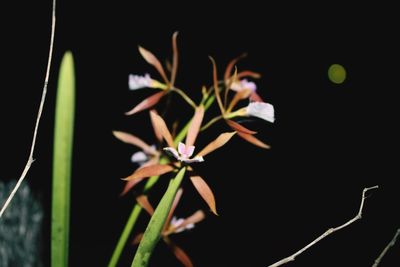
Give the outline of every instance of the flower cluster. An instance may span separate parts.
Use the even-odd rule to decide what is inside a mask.
[[[150,145],[134,135],[114,130],[115,137],[124,142],[138,147],[140,151],[135,152],[130,159],[140,166],[130,175],[124,179],[126,183],[122,193],[124,195],[142,181],[150,177],[163,176],[169,173],[175,173],[186,167],[188,175],[193,185],[213,213],[217,214],[214,194],[203,178],[194,172],[195,164],[204,162],[207,155],[225,145],[235,135],[255,145],[266,149],[270,146],[254,136],[257,132],[247,128],[235,120],[241,117],[252,117],[261,119],[272,123],[275,119],[273,105],[263,101],[258,92],[255,80],[261,77],[258,73],[248,70],[238,71],[236,65],[245,55],[233,59],[227,66],[222,80],[218,79],[217,66],[214,59],[210,57],[213,69],[213,83],[208,87],[201,88],[202,98],[196,101],[189,97],[184,90],[177,87],[175,83],[178,67],[178,56],[177,33],[173,34],[172,41],[173,53],[172,64],[167,68],[169,76],[156,56],[146,49],[139,47],[139,52],[147,63],[153,66],[160,76],[160,80],[152,78],[148,73],[141,75],[133,74],[129,75],[129,90],[147,88],[157,91],[140,102],[125,114],[132,115],[148,109],[155,136],[154,145]],[[164,119],[157,111],[157,104],[172,93],[179,95],[189,105],[193,108],[193,118],[176,134],[171,132]],[[170,240],[168,235],[192,228],[194,223],[204,219],[204,213],[199,211],[187,219],[174,219],[173,214],[176,204],[173,204],[161,235],[165,242],[173,247],[173,251],[179,251],[177,257],[186,266],[192,266],[189,257]],[[198,136],[203,134],[208,128],[222,120],[230,130],[219,134],[215,139],[197,153],[195,143]],[[137,202],[151,215],[155,212],[144,194],[137,198]],[[203,123],[207,111],[215,102],[221,112],[207,122]],[[179,202],[181,190],[177,194],[175,203]],[[134,239],[139,242],[141,237]],[[238,106],[242,103],[246,105]]]

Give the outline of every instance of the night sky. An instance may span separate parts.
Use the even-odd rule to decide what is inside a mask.
[[[329,228],[340,225],[357,214],[363,187],[379,185],[380,189],[369,192],[362,220],[322,241],[287,266],[370,266],[400,226],[398,177],[395,157],[398,147],[396,124],[398,111],[397,98],[393,97],[399,85],[395,64],[394,21],[389,14],[377,7],[367,6],[351,9],[345,6],[305,7],[290,6],[278,9],[268,4],[263,7],[249,1],[217,7],[215,3],[200,2],[183,4],[131,1],[122,3],[106,2],[59,1],[57,8],[57,24],[54,55],[48,94],[35,153],[36,160],[27,178],[46,210],[42,247],[45,266],[49,266],[49,232],[52,143],[55,98],[58,69],[63,54],[67,49],[73,52],[76,65],[77,93],[72,188],[70,266],[106,266],[134,201],[133,195],[118,197],[124,183],[119,179],[132,173],[135,167],[129,158],[136,149],[117,140],[111,135],[112,129],[130,132],[151,143],[153,135],[147,111],[128,118],[123,114],[148,95],[149,91],[133,92],[128,90],[128,77],[130,73],[158,75],[140,56],[137,50],[139,43],[162,59],[171,58],[171,34],[179,30],[180,63],[176,84],[198,100],[203,86],[212,82],[212,67],[207,55],[215,57],[221,74],[229,60],[245,52],[249,56],[238,64],[239,69],[251,69],[264,75],[257,83],[259,95],[275,107],[276,121],[273,125],[260,120],[243,121],[244,125],[258,131],[257,137],[272,146],[271,150],[259,149],[236,137],[225,147],[215,152],[195,168],[213,188],[220,216],[213,216],[187,179],[184,183],[184,196],[177,212],[184,217],[199,209],[207,210],[207,219],[191,231],[177,235],[173,240],[187,251],[196,267],[233,266],[267,266],[297,251]],[[50,32],[51,1],[19,1],[6,4],[1,11],[13,15],[1,18],[2,46],[2,91],[0,110],[3,118],[1,136],[1,179],[6,181],[19,177],[28,156],[34,122],[44,78]],[[150,266],[179,266],[173,255],[163,243],[154,252]],[[177,118],[183,123],[191,116],[190,109],[174,95],[169,121]],[[328,79],[327,70],[334,62],[343,65],[347,71],[347,77],[343,84],[334,84]],[[198,147],[204,146],[221,132],[230,129],[220,122],[199,138]],[[380,266],[397,266],[400,262],[398,243],[387,255]],[[155,188],[150,200],[155,204],[166,188],[169,177],[165,177]],[[126,248],[120,266],[129,266],[136,247]],[[144,228],[149,217],[142,215],[135,233]]]

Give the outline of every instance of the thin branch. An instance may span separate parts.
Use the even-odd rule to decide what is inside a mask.
[[[364,188],[364,189],[362,193],[361,201],[359,210],[355,217],[354,217],[345,223],[335,228],[331,228],[307,245],[292,255],[281,260],[271,265],[268,266],[270,267],[275,267],[283,265],[289,262],[294,261],[296,257],[317,243],[331,234],[344,228],[350,225],[356,221],[362,218],[362,213],[366,197],[365,195],[367,191],[378,188],[378,186],[372,186],[374,187]]]
[[[399,235],[400,235],[400,228],[399,228],[392,239],[384,249],[379,256],[375,261],[372,267],[377,267],[380,263],[382,259],[391,247],[393,247],[395,244]]]
[[[29,157],[24,169],[14,188],[11,193],[7,199],[0,212],[0,219],[3,215],[3,214],[9,205],[24,179],[34,161],[33,156],[37,135],[39,125],[46,97],[50,71],[51,67],[52,54],[53,50],[54,38],[55,32],[56,16],[55,12],[56,8],[56,0],[52,0],[52,15],[51,30],[50,45],[47,66],[42,94],[38,112],[35,125]]]

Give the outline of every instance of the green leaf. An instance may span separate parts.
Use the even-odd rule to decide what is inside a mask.
[[[69,221],[70,207],[70,191],[71,169],[73,141],[74,117],[75,95],[75,82],[73,57],[71,52],[66,52],[62,60],[59,74],[58,87],[56,102],[54,140],[53,165],[52,205],[51,230],[51,266],[56,267],[68,267],[68,262]]]
[[[152,253],[161,236],[162,231],[176,194],[179,188],[184,176],[187,167],[183,167],[178,173],[175,178],[170,181],[168,188],[157,207],[148,225],[144,234],[141,242],[138,248],[132,263],[131,267],[146,267],[148,264]]]

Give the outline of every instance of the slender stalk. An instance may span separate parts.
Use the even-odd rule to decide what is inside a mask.
[[[164,225],[169,213],[172,203],[179,188],[183,179],[187,167],[183,167],[178,173],[175,178],[171,180],[168,187],[166,192],[162,198],[154,212],[146,229],[143,236],[131,265],[131,267],[146,267],[148,264],[152,253],[161,236],[161,232],[163,229]]]
[[[210,127],[212,125],[216,122],[222,119],[223,117],[224,116],[220,115],[218,116],[217,116],[212,119],[206,124],[201,128],[201,131],[203,131]]]
[[[189,96],[185,95],[187,94],[185,93],[181,90],[177,88],[171,88],[170,90],[177,93],[190,105],[191,105],[195,110],[197,106],[196,105]]]
[[[283,259],[271,265],[268,266],[270,267],[275,267],[283,265],[289,262],[294,261],[296,257],[316,244],[320,241],[325,238],[331,234],[340,230],[350,225],[356,221],[362,218],[362,213],[366,196],[365,195],[367,191],[378,188],[378,186],[372,186],[374,187],[364,188],[364,189],[362,193],[361,201],[360,205],[359,210],[355,217],[354,217],[345,223],[337,227],[328,229],[327,231],[318,237],[310,243],[295,253],[290,256]]]
[[[394,246],[396,242],[398,237],[400,234],[400,228],[399,228],[392,239],[387,245],[375,261],[372,267],[377,267],[380,263],[382,259],[386,254],[390,248]]]
[[[27,163],[26,164],[21,175],[16,184],[3,206],[0,212],[0,219],[4,213],[27,174],[31,166],[34,161],[33,155],[35,147],[37,135],[38,130],[44,105],[46,97],[49,77],[50,73],[53,50],[56,20],[56,0],[53,0],[52,5],[52,15],[51,30],[50,45],[47,66],[41,100],[38,111],[31,145],[30,152]]]

